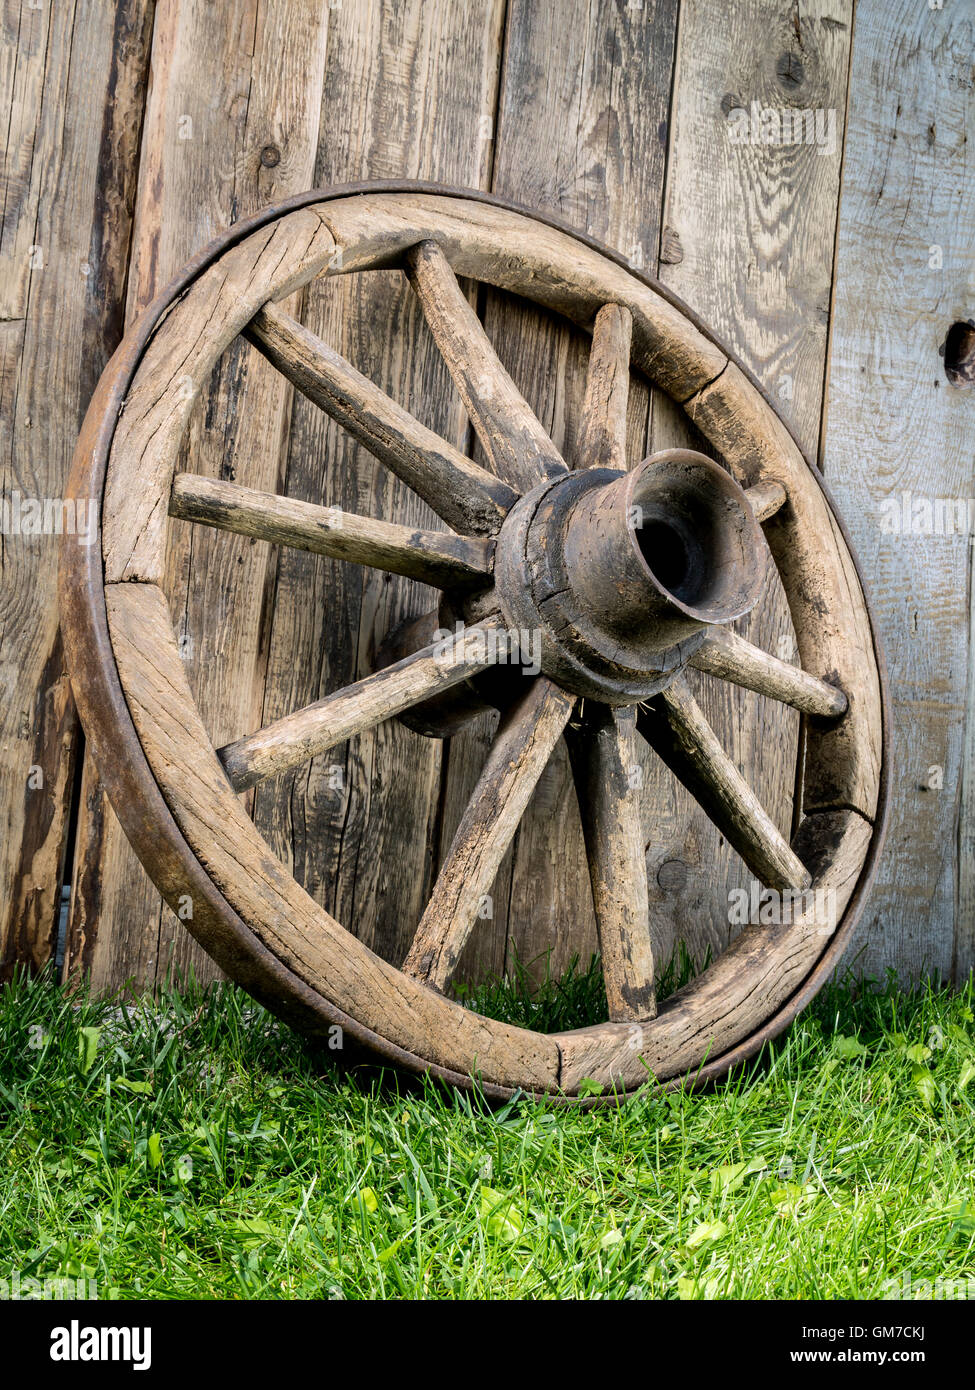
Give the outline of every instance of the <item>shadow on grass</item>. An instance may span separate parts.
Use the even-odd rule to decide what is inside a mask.
[[[477,1090],[460,1092],[448,1083],[402,1071],[351,1045],[348,1038],[340,1050],[300,1036],[229,981],[203,987],[192,976],[166,982],[157,1000],[125,986],[110,997],[92,998],[83,987],[70,989],[58,983],[50,969],[35,977],[19,971],[0,993],[0,1027],[21,1042],[8,1053],[26,1061],[48,1035],[71,1036],[83,1050],[86,1029],[124,1053],[140,1054],[144,1064],[154,1071],[177,1054],[193,1054],[202,1073],[232,1059],[251,1068],[287,1072],[304,1079],[352,1080],[363,1092],[385,1100],[435,1090],[450,1108],[484,1114],[522,1101],[492,1102]],[[855,965],[832,979],[781,1036],[701,1090],[739,1092],[770,1071],[796,1031],[811,1026],[820,1037],[857,1036],[865,1046],[894,1033],[926,1036],[938,1029],[940,981],[927,977],[905,986],[891,969],[883,981],[856,973]],[[592,1026],[607,1021],[607,1007],[598,955],[583,969],[575,956],[562,976],[552,977],[548,955],[526,963],[516,958],[508,978],[490,977],[475,985],[457,985],[454,995],[464,1006],[499,1021],[550,1033]],[[670,997],[709,964],[709,956],[699,968],[682,941],[658,977],[658,999]],[[682,1084],[675,1094],[698,1088]]]

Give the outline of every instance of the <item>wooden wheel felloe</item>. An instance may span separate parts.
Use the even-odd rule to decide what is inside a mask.
[[[311,193],[238,226],[195,260],[130,330],[97,389],[76,451],[72,495],[102,498],[102,547],[66,547],[61,571],[65,641],[74,690],[101,775],[130,840],[170,905],[193,904],[189,928],[226,971],[271,1007],[310,1034],[339,1023],[357,1042],[395,1062],[503,1097],[517,1090],[575,1099],[588,1079],[619,1096],[647,1082],[715,1076],[785,1026],[825,978],[851,933],[882,837],[886,735],[883,682],[873,627],[855,562],[822,482],[748,374],[670,294],[582,236],[488,197],[418,185],[367,186]],[[441,590],[441,608],[392,642],[387,663],[365,679],[218,749],[211,744],[188,687],[162,585],[169,516],[404,574]],[[324,911],[290,876],[249,820],[240,792],[394,716],[452,729],[487,702],[502,709],[498,732],[401,969],[380,959]],[[595,1028],[549,1036],[483,1018],[446,996],[452,972],[539,775],[561,737],[566,737],[583,820],[611,1021]],[[418,531],[175,470],[188,415],[220,355],[239,333],[431,506],[448,530]],[[794,912],[777,926],[747,926],[710,968],[657,1007],[644,847],[647,839],[627,777],[642,737],[685,785],[763,885],[793,896]],[[408,276],[489,461],[484,469],[423,426],[279,306],[311,278],[398,266]],[[527,297],[593,333],[578,457],[564,460],[502,366],[457,280],[459,275]],[[709,728],[682,672],[689,666],[789,703],[804,713],[798,829],[788,842]],[[728,467],[686,450],[659,454],[626,471],[623,428],[631,367],[679,401]],[[746,643],[727,626],[757,601],[768,556],[778,568],[796,630],[801,668]],[[541,670],[526,672],[519,637],[538,639]],[[825,924],[817,908],[827,894],[833,916]]]

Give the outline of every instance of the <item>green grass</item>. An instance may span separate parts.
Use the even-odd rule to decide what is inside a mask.
[[[878,1298],[888,1278],[975,1278],[975,1049],[971,991],[829,988],[763,1059],[707,1093],[641,1097],[623,1108],[578,1114],[518,1101],[493,1110],[474,1099],[366,1067],[343,1073],[233,988],[166,995],[155,1008],[78,1000],[44,979],[15,981],[0,998],[0,1277],[93,1276],[101,1298],[620,1297]],[[531,1002],[524,989],[489,987],[474,994],[479,1005],[553,1026],[574,1026],[599,1009],[598,974],[579,972]]]

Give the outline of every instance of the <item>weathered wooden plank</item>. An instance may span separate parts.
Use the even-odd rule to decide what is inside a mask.
[[[56,580],[60,529],[74,530],[76,544],[97,543],[97,512],[60,509],[78,427],[92,387],[119,339],[152,11],[150,0],[122,0],[114,5],[60,4],[31,5],[4,0],[0,20],[0,140],[3,150],[3,213],[0,228],[0,500],[3,516],[0,544],[0,824],[0,978],[17,962],[39,968],[54,954],[77,725],[57,631]],[[35,503],[51,500],[43,532],[24,531]]]
[[[724,10],[720,26],[706,0],[683,3],[669,138],[666,207],[658,273],[757,374],[813,458],[817,450],[846,94],[852,5],[816,1],[799,9],[776,0],[745,0]],[[729,939],[729,893],[748,882],[748,870],[658,763],[645,764],[647,798],[655,821],[649,851],[651,910],[660,939],[657,958],[666,958],[680,938],[700,961],[709,947],[716,954]],[[749,693],[692,673],[689,681],[722,745],[749,777],[760,800],[788,839],[791,821],[799,716]],[[764,595],[738,630],[743,637],[781,659],[796,660],[795,631],[771,565]],[[813,141],[771,145],[752,136],[753,111],[773,111],[777,120],[805,108],[811,113]],[[656,393],[651,434],[654,449],[679,446],[711,449],[665,398]],[[816,144],[816,111],[820,112],[825,142]]]
[[[177,0],[157,11],[152,46],[153,77],[143,137],[128,309],[135,315],[182,265],[224,226],[274,200],[302,190],[312,184],[329,11],[311,0],[272,0],[257,7],[249,0],[230,0],[216,21],[212,8],[192,0]],[[264,660],[262,610],[269,578],[267,548],[180,523],[172,527],[166,579],[174,610],[181,613],[180,635],[188,672],[213,738],[219,743],[261,723]],[[89,769],[85,772],[68,965],[89,968],[95,987],[114,987],[129,978],[150,984],[171,966],[212,979],[213,965],[160,900],[127,844]],[[190,416],[187,451],[197,472],[276,491],[292,389],[258,354],[236,339]]]
[[[411,0],[395,7],[368,0],[332,10],[315,183],[320,186],[361,178],[421,177],[463,186],[486,186],[492,146],[485,133],[495,107],[503,0]],[[392,721],[257,791],[256,823],[308,892],[385,958],[401,962],[429,894],[439,815],[440,745]],[[269,638],[267,695],[261,725],[370,674],[378,645],[401,620],[434,608],[437,594],[413,583],[290,552],[281,555],[276,573],[275,614]],[[381,271],[311,285],[303,318],[308,328],[447,442],[465,451],[468,421],[411,290],[399,271]],[[287,491],[293,496],[427,529],[437,525],[431,510],[316,407],[296,399],[287,467]]]
[[[678,6],[670,0],[630,7],[607,0],[533,3],[515,0],[508,6],[504,67],[492,192],[558,216],[621,251],[641,267],[651,263],[658,243],[664,167],[660,130],[667,117]],[[543,775],[517,835],[512,871],[509,858],[492,893],[495,921],[492,935],[481,926],[458,973],[469,977],[484,969],[501,970],[515,952],[539,972],[561,973],[574,953],[587,960],[597,943],[588,870],[576,798],[565,746],[559,745]],[[589,342],[549,315],[492,293],[486,296],[485,325],[498,353],[570,465],[577,464]],[[441,844],[447,848],[490,738],[491,720],[481,720],[473,730],[453,740],[446,783]],[[645,456],[648,395],[644,385],[634,382],[628,409],[628,464]]]
[[[949,384],[940,354],[951,324],[972,317],[972,230],[975,225],[975,163],[971,119],[975,19],[969,6],[915,7],[903,1],[866,0],[857,6],[822,463],[862,562],[886,650],[894,720],[891,820],[884,854],[857,950],[857,967],[878,974],[891,965],[909,977],[923,969],[963,979],[975,961],[973,866],[973,734],[970,639],[972,490],[971,447],[975,402],[971,392]],[[941,509],[956,533],[938,534],[934,499],[947,499]]]

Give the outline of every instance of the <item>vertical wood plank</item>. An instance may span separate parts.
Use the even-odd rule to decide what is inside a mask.
[[[606,0],[532,3],[513,0],[508,9],[492,192],[560,217],[623,252],[641,267],[653,259],[659,239],[665,148],[662,137],[668,113],[677,12],[675,0],[649,0],[638,8]],[[595,918],[579,813],[565,746],[560,744],[543,774],[491,897],[493,918],[484,921],[470,943],[459,974],[468,978],[511,966],[515,954],[539,976],[548,967],[558,976],[576,953],[585,965],[596,946]],[[583,397],[589,340],[545,314],[491,293],[485,299],[485,326],[503,361],[564,456],[573,460]],[[487,718],[452,744],[445,788],[442,846],[448,845],[494,724]],[[648,411],[647,389],[634,382],[628,412],[629,463],[644,457]]]
[[[333,11],[315,180],[318,185],[368,178],[422,178],[463,186],[486,187],[490,166],[490,131],[497,91],[503,0],[411,0],[394,6],[368,0]],[[255,816],[258,827],[306,889],[373,949],[398,964],[404,956],[429,894],[434,846],[438,834],[442,745],[391,721],[258,790]],[[409,581],[293,551],[280,554],[263,724],[373,670],[376,647],[397,623],[435,607],[435,592]],[[465,414],[405,278],[398,272],[378,272],[311,285],[304,316],[305,323],[429,426],[463,448],[469,431]],[[440,527],[431,510],[309,402],[295,401],[286,486],[290,495],[414,526]]]
[[[972,236],[975,225],[975,144],[972,127],[972,56],[975,51],[975,17],[970,6],[930,7],[866,0],[857,6],[823,455],[824,465],[861,560],[886,649],[894,719],[891,821],[879,874],[854,950],[857,967],[876,974],[893,965],[906,978],[924,970],[963,979],[972,966],[975,931],[973,727],[970,687],[971,532],[975,515],[972,480],[975,391],[949,384],[941,355],[950,324],[975,318]],[[944,515],[957,529],[961,505],[961,528],[944,535]],[[942,499],[942,525],[938,534],[936,499]]]
[[[146,304],[187,259],[224,227],[266,204],[309,187],[314,167],[329,11],[312,0],[233,0],[217,13],[201,0],[176,0],[158,9],[152,44],[153,82],[145,120],[129,296],[130,318]],[[173,528],[167,588],[188,673],[207,727],[218,745],[258,725],[263,695],[262,617],[269,580],[270,547],[180,523]],[[157,894],[126,842],[90,765],[85,767],[67,969],[89,971],[95,988],[150,984],[171,970],[211,980],[216,970]],[[196,471],[276,491],[291,402],[291,389],[257,353],[238,340],[224,356],[190,424],[187,446]]]
[[[58,923],[61,873],[69,815],[77,726],[63,663],[57,616],[56,579],[60,538],[54,533],[29,534],[17,529],[17,514],[27,523],[27,499],[58,501],[63,495],[77,432],[92,389],[120,334],[152,11],[151,0],[125,0],[113,5],[67,3],[36,6],[4,0],[0,12],[0,126],[3,132],[3,213],[0,228],[0,491],[4,527],[0,540],[0,927],[0,979],[18,962],[37,968],[53,957]],[[70,528],[73,517],[60,514],[61,524]]]
[[[669,144],[665,224],[661,239],[658,273],[752,369],[814,459],[818,444],[850,48],[851,4],[818,1],[800,6],[785,0],[744,0],[722,12],[722,24],[703,0],[682,4]],[[656,958],[664,961],[681,939],[697,960],[721,951],[735,931],[729,922],[729,892],[749,882],[746,868],[689,797],[655,761],[646,770],[651,912],[660,939]],[[690,681],[712,727],[783,833],[790,832],[799,719],[794,711],[694,672]],[[794,635],[781,587],[770,563],[765,591],[752,615],[736,627],[743,636],[772,653],[795,661]],[[652,447],[692,446],[713,453],[670,401],[657,392],[653,401]]]

